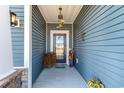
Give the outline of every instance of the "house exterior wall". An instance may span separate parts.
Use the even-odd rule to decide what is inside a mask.
[[[32,78],[33,82],[34,82],[40,73],[41,73],[43,65],[42,66],[43,60],[43,54],[45,53],[45,49],[46,45],[45,47],[46,43],[45,45],[46,35],[46,23],[43,17],[40,12],[40,11],[36,5],[33,5],[32,8]]]
[[[12,47],[11,36],[10,25],[9,10],[9,6],[0,6],[0,11],[2,11],[2,15],[0,15],[1,22],[0,23],[0,80],[1,80],[12,73],[13,73],[14,69],[13,71],[13,66],[12,51]]]
[[[24,67],[24,6],[22,5],[11,5],[10,7],[9,5],[9,10],[15,13],[16,13],[17,18],[20,20],[20,27],[11,27],[11,31],[12,37],[11,35],[12,39],[12,45],[13,59],[13,66],[16,67]]]
[[[80,12],[76,19],[74,23],[74,44],[75,58],[78,58],[78,63],[75,62],[75,66],[80,73],[84,78],[87,82],[90,79],[95,78],[93,77],[100,79],[106,87],[124,87],[124,41],[124,6],[99,6],[93,6],[85,5]]]

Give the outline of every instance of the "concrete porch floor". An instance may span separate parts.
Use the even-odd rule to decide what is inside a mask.
[[[85,87],[84,88],[86,87],[86,83],[85,81],[77,71],[74,67],[71,68],[67,66],[64,68],[57,68],[53,67],[53,68],[44,69],[42,73],[40,74],[38,78],[33,85],[33,88],[81,88]]]

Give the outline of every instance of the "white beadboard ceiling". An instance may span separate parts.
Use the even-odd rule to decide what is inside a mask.
[[[59,7],[62,7],[62,13],[66,24],[67,23],[73,23],[75,19],[79,13],[82,7],[81,5],[38,5],[39,10],[40,8],[41,13],[48,24],[49,23],[57,23],[58,21]]]

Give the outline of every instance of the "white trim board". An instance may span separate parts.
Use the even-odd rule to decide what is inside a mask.
[[[37,5],[39,10],[40,10],[40,12],[42,15],[45,21],[46,21],[46,15],[45,17],[43,10],[39,7],[42,5]]]
[[[56,34],[66,34],[66,46],[67,44],[66,48],[67,52],[66,50],[66,64],[69,65],[69,60],[68,56],[69,52],[69,30],[51,30],[50,33],[50,51],[53,52],[53,35]]]
[[[48,24],[58,24],[58,22],[45,22]],[[73,22],[64,22],[64,24],[73,24]]]
[[[24,35],[24,60],[25,66],[23,67],[28,68],[28,88],[31,88],[32,86],[32,6],[31,5],[27,5],[27,7],[26,5],[24,11],[25,9],[24,13],[25,11],[25,22],[24,26],[25,24]]]
[[[47,22],[46,24],[46,54],[47,52],[47,29],[48,31]]]
[[[73,49],[73,44],[74,42],[73,41],[74,39],[73,34],[74,36],[74,32],[73,23],[72,26],[72,51]]]

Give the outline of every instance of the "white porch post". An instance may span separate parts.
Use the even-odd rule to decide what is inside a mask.
[[[28,68],[28,87],[31,88],[32,86],[32,6],[25,6],[25,24],[24,39],[24,63],[26,68]]]

